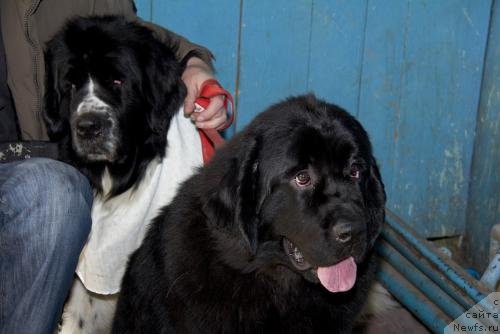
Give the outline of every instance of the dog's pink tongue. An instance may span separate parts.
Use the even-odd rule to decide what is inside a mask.
[[[356,279],[356,275],[357,267],[353,257],[350,257],[332,266],[328,267],[319,267],[317,270],[317,274],[319,279],[321,283],[325,288],[331,292],[341,292],[350,290],[354,286]]]

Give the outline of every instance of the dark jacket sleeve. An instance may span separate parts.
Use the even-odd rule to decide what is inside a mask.
[[[161,41],[170,46],[174,46],[176,49],[176,56],[179,61],[187,60],[186,56],[190,57],[195,56],[203,60],[213,71],[213,66],[212,61],[214,58],[213,54],[206,48],[202,46],[193,43],[181,36],[163,27],[148,21],[142,19],[136,15],[136,9],[133,0],[129,0],[126,4],[122,3],[118,11],[130,20],[135,20],[142,25],[152,30],[157,38]],[[117,1],[115,0],[107,0],[110,1]]]
[[[179,61],[187,61],[186,56],[191,57],[197,57],[201,59],[213,70],[213,66],[212,61],[214,58],[212,53],[206,48],[188,41],[187,39],[173,32],[153,23],[149,22],[139,19],[139,23],[147,27],[152,30],[157,38],[161,41],[169,45],[173,45],[176,49],[176,56]]]

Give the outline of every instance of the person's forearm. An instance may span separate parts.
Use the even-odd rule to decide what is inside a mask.
[[[186,65],[186,68],[190,67],[194,67],[199,68],[209,73],[213,74],[213,67],[205,62],[204,60],[195,56],[196,57],[191,57],[188,61]]]

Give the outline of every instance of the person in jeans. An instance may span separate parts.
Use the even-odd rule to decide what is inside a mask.
[[[92,191],[87,179],[73,167],[58,161],[44,158],[34,158],[25,160],[0,164],[0,333],[52,333],[55,329],[72,282],[79,255],[87,239],[91,226]],[[205,80],[213,78],[212,55],[207,49],[191,43],[169,31],[137,18],[132,0],[1,0],[0,5],[1,34],[3,38],[0,49],[0,122],[7,119],[2,116],[12,107],[16,110],[20,134],[23,140],[48,140],[47,134],[41,117],[44,79],[43,46],[69,17],[75,16],[118,14],[137,21],[153,29],[159,39],[174,39],[179,43],[178,60],[194,49],[199,57],[190,58],[183,74],[183,80],[189,90],[184,105],[185,113],[190,116],[199,128],[218,128],[225,123],[227,116],[223,106],[223,96],[214,97],[205,112],[193,114],[195,100],[201,85]]]

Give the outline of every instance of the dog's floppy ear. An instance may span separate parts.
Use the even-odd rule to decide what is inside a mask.
[[[261,144],[257,137],[247,141],[243,141],[245,145],[239,148],[239,156],[234,157],[225,165],[225,169],[223,176],[218,185],[217,191],[208,198],[203,208],[203,210],[208,219],[209,224],[213,226],[215,230],[228,235],[230,240],[237,243],[246,250],[250,254],[255,254],[257,247],[257,232],[258,228],[257,217],[259,201],[259,162],[258,158]]]
[[[145,73],[144,78],[149,78],[143,82],[144,96],[149,100],[151,108],[148,112],[147,117],[148,124],[152,132],[152,135],[147,142],[155,147],[155,151],[163,151],[166,145],[166,135],[172,118],[181,106],[186,95],[186,87],[181,79],[183,68],[180,63],[176,61],[172,51],[154,37],[151,37],[149,48],[148,62],[142,66]]]
[[[376,161],[372,156],[372,159],[368,178],[366,182],[366,190],[367,198],[365,199],[367,208],[368,208],[370,219],[367,233],[370,246],[372,246],[381,230],[385,219],[385,211],[386,195],[383,182]]]
[[[58,47],[53,42],[49,44],[47,49],[45,52],[45,71],[46,75],[45,80],[45,91],[43,111],[43,117],[50,139],[56,141],[60,139],[68,130],[68,124],[63,115],[63,108],[70,108],[66,104],[68,102],[63,101],[64,93],[64,88],[60,79],[62,69],[55,60],[53,47],[54,48]]]

